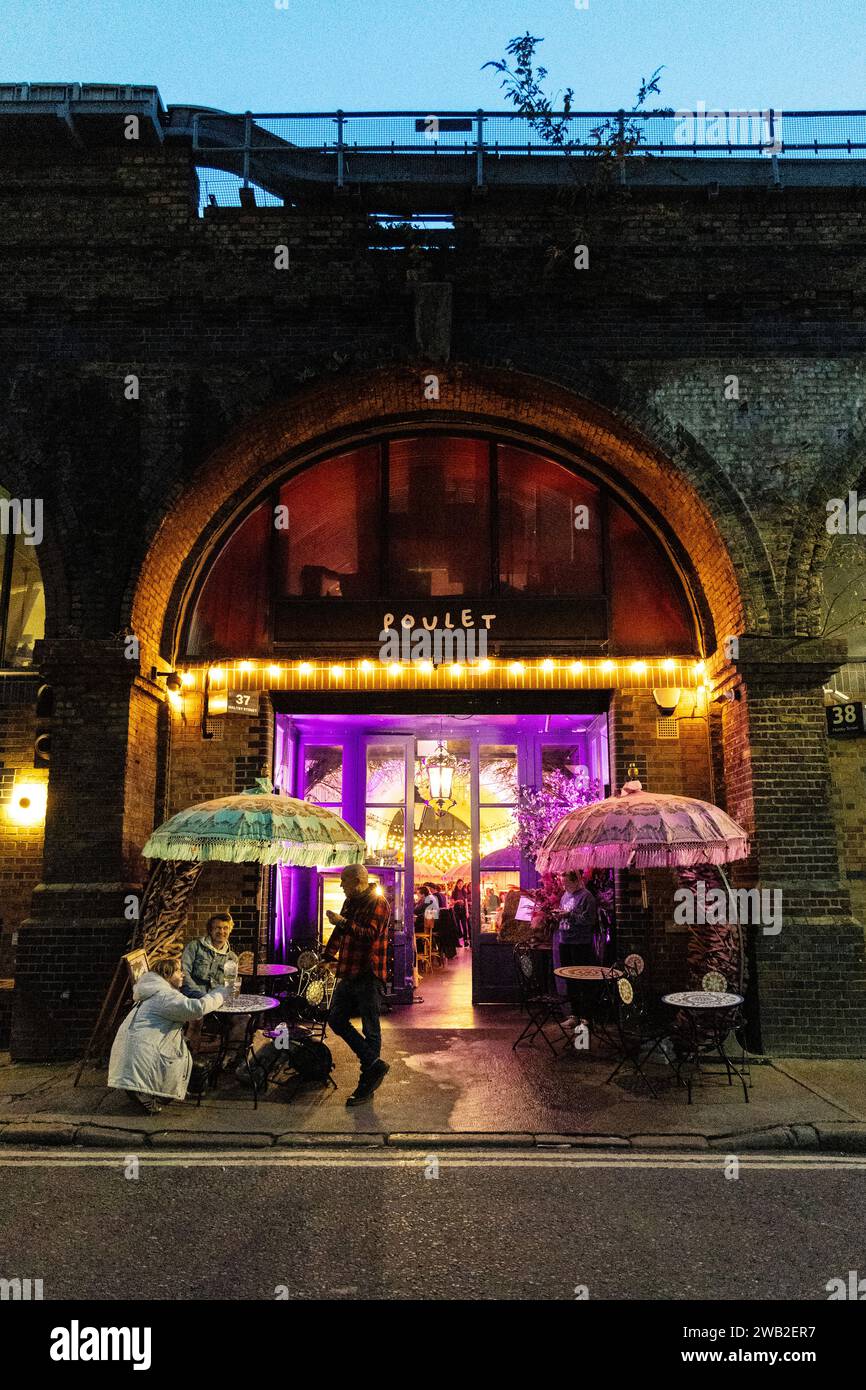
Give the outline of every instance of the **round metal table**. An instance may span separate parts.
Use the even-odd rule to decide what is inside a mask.
[[[692,1104],[692,1085],[694,1075],[702,1072],[701,1063],[715,1052],[725,1067],[729,1086],[733,1084],[733,1076],[737,1076],[743,1087],[745,1103],[749,1102],[747,1081],[743,1070],[739,1069],[724,1049],[725,1039],[738,1022],[738,1012],[745,997],[731,992],[694,990],[675,992],[662,996],[662,1002],[684,1013],[689,1022],[689,1036],[685,1039],[686,1045],[675,1065],[677,1080],[688,1087],[688,1103]],[[691,1067],[684,1084],[682,1080],[682,1071],[685,1066]],[[702,1036],[701,1027],[706,1030]]]
[[[225,1003],[211,1014],[219,1025],[220,1043],[212,1078],[212,1087],[215,1088],[224,1063],[229,1046],[228,1034],[230,1020],[237,1016],[246,1016],[246,1025],[243,1039],[238,1045],[238,1053],[242,1050],[246,1056],[250,1049],[257,1015],[278,1007],[279,1000],[268,995],[252,994],[242,994]]]

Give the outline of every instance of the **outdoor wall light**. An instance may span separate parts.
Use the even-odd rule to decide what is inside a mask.
[[[425,660],[420,663],[419,669],[421,673],[427,675],[432,674],[434,667],[432,662],[428,660]]]
[[[159,680],[165,680],[166,689],[170,692],[180,692],[182,685],[182,679],[179,673],[175,671],[163,672],[159,672],[156,667],[151,667],[151,679],[154,683]]]
[[[15,824],[22,827],[32,827],[42,824],[45,819],[47,800],[47,782],[29,782],[25,781],[15,784],[10,802],[7,808],[7,816]]]
[[[672,687],[668,688],[654,688],[652,692],[654,700],[663,717],[672,717],[679,703],[682,693],[681,688]]]
[[[345,668],[341,665],[333,665],[330,669],[330,673],[333,678],[338,680],[343,678],[345,673]]]

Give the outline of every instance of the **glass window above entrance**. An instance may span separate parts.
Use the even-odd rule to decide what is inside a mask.
[[[488,639],[502,650],[576,648],[634,655],[693,655],[701,649],[687,592],[659,538],[609,489],[542,452],[486,437],[431,433],[383,439],[304,467],[274,487],[228,537],[203,576],[186,628],[183,655],[193,659],[309,652],[312,643],[367,653],[375,646],[387,611],[399,622],[407,615],[413,625],[481,627],[483,614],[493,614]]]

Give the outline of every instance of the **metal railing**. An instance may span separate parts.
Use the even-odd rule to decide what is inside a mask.
[[[866,111],[713,111],[709,110],[636,113],[627,111],[554,113],[549,119],[557,133],[555,143],[546,137],[539,119],[508,112],[381,112],[245,113],[241,115],[195,112],[192,121],[194,150],[234,152],[242,161],[242,177],[248,181],[252,161],[292,151],[333,157],[336,184],[345,183],[347,158],[362,155],[463,159],[469,163],[476,184],[483,184],[485,160],[519,156],[542,157],[588,156],[611,152],[625,158],[646,155],[657,157],[709,157],[866,158]]]

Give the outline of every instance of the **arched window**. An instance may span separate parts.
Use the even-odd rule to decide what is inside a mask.
[[[383,611],[423,613],[480,604],[498,616],[490,638],[515,647],[597,647],[625,654],[691,654],[698,651],[694,618],[682,583],[660,541],[606,488],[538,451],[485,438],[431,433],[401,436],[356,448],[311,465],[282,482],[231,534],[200,585],[187,628],[185,654],[192,658],[264,655],[314,643],[371,647],[381,627]]]
[[[0,668],[26,668],[33,665],[34,643],[44,636],[45,616],[44,592],[36,551],[42,539],[41,500],[12,498],[5,489],[0,488]]]

